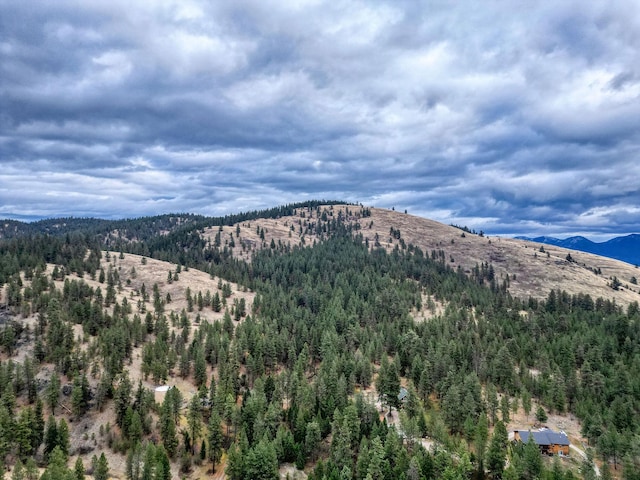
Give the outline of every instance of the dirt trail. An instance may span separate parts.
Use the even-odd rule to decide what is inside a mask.
[[[574,451],[580,455],[584,460],[587,460],[587,454],[581,449],[575,445],[574,444],[570,444],[570,449]],[[597,464],[594,461],[594,470],[597,477],[600,477],[600,470]]]

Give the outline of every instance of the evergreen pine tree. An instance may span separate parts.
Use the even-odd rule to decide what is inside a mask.
[[[528,440],[523,449],[523,471],[522,476],[523,480],[534,480],[540,478],[543,470],[543,464],[541,455],[538,447],[534,440],[533,435],[529,435]]]
[[[174,407],[172,401],[172,395],[170,395],[171,389],[170,389],[165,396],[161,409],[160,418],[160,432],[166,452],[170,457],[174,456],[177,450],[178,442],[175,425],[176,425],[174,418]]]
[[[38,480],[39,476],[39,471],[37,466],[33,457],[29,457],[26,462],[25,467],[25,480]]]
[[[187,420],[191,444],[191,454],[195,454],[195,447],[200,436],[202,427],[202,419],[201,404],[199,396],[195,393],[189,403],[187,415]]]
[[[495,427],[493,436],[491,440],[486,459],[487,467],[492,478],[497,479],[501,478],[504,469],[508,436],[505,425],[502,421],[498,421]]]
[[[234,444],[228,451],[226,474],[230,480],[242,480],[249,477],[245,477],[245,453],[241,449],[238,444]]]
[[[85,480],[85,470],[84,465],[82,459],[78,457],[75,463],[74,467],[75,479],[78,480]]]
[[[104,453],[102,452],[97,462],[95,470],[93,474],[95,480],[108,480],[109,476],[109,469],[108,462]]]
[[[125,473],[128,480],[141,480],[142,469],[143,461],[143,453],[141,444],[137,442],[128,450],[127,455],[125,469]]]
[[[14,466],[13,471],[11,476],[11,480],[25,480],[26,476],[25,470],[22,461],[18,458]]]
[[[153,443],[149,442],[146,446],[144,454],[143,468],[140,480],[153,480],[155,476],[156,468],[157,457],[156,448]]]
[[[208,426],[209,455],[208,457],[211,461],[214,472],[216,464],[221,460],[223,451],[223,436],[221,424],[221,420],[217,412],[213,410],[210,416]]]
[[[55,415],[55,409],[57,405],[60,393],[61,384],[58,375],[54,373],[51,378],[46,390],[46,400],[52,415]]]
[[[68,425],[64,418],[61,418],[59,423],[57,432],[58,438],[57,445],[65,456],[65,458],[68,458],[70,445],[70,434]]]
[[[67,462],[67,456],[57,445],[50,454],[50,455],[47,467],[40,478],[40,480],[75,480],[75,476],[74,472],[67,468],[66,464]]]
[[[36,403],[34,413],[34,424],[32,430],[33,437],[32,438],[33,441],[32,446],[34,450],[37,450],[43,441],[45,428],[45,422],[43,414],[43,405],[42,401],[38,396]]]
[[[171,480],[171,466],[167,452],[164,448],[160,447],[156,452],[156,460],[155,475],[154,480]]]
[[[545,409],[541,406],[543,405],[539,405],[536,411],[536,419],[539,423],[543,423],[547,421],[547,415]]]
[[[45,460],[49,460],[48,459],[51,453],[58,444],[59,439],[58,434],[58,427],[54,416],[50,415],[47,420],[45,433],[44,436],[44,454]]]

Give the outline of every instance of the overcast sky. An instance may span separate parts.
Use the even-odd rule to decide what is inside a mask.
[[[594,239],[640,231],[640,3],[636,1],[404,1],[134,0],[0,0],[0,217],[31,220],[51,216],[91,216],[117,218],[176,212],[222,215],[310,199],[340,199],[399,210],[496,234],[585,234]]]

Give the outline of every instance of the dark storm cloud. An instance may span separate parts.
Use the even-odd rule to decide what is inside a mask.
[[[312,0],[295,2],[258,1],[214,2],[164,0],[160,2],[0,1],[0,217],[29,218],[59,215],[134,216],[174,211],[222,214],[312,198],[337,198],[398,209],[495,233],[587,233],[603,235],[639,231],[640,75],[640,6],[630,0],[603,4],[540,2],[525,5],[496,2],[365,2]]]

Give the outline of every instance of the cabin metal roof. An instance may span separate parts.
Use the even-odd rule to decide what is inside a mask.
[[[551,445],[564,445],[568,446],[570,443],[566,434],[561,432],[557,432],[547,429],[546,430],[534,431],[526,431],[522,430],[518,431],[520,437],[523,443],[527,442],[530,434],[533,435],[534,442],[538,445],[550,446]]]
[[[408,392],[406,388],[402,387],[401,387],[398,395],[398,399],[403,402],[408,395]]]

